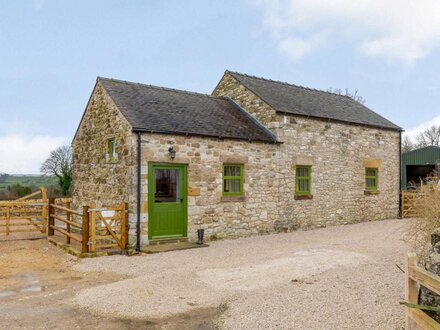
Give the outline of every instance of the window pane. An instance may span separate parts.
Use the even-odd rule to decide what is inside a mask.
[[[240,166],[224,166],[224,175],[227,176],[240,176],[240,172],[241,168]]]
[[[298,179],[298,192],[309,192],[309,180],[307,179]]]
[[[176,169],[155,169],[155,188],[156,186],[155,195],[155,203],[170,202],[180,202],[179,189],[179,175],[180,171]]]
[[[309,168],[307,167],[297,167],[296,170],[296,175],[299,177],[308,177],[309,175]]]
[[[376,186],[376,179],[374,178],[367,178],[366,180],[366,184],[367,188],[375,188]]]
[[[376,169],[371,168],[367,168],[366,171],[366,175],[369,176],[376,176]]]
[[[240,189],[240,180],[238,179],[225,179],[224,182],[224,192],[234,193],[238,193],[241,192]]]

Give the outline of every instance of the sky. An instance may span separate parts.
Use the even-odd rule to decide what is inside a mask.
[[[412,137],[429,125],[440,124],[440,113],[437,104],[440,87],[440,19],[440,1],[434,0],[278,0],[245,0],[201,1],[192,0],[132,1],[0,0],[0,172],[15,174],[36,174],[51,150],[59,146],[70,144],[98,76],[113,78],[206,93],[211,93],[226,69],[324,90],[339,88],[358,92],[366,101],[365,105],[403,128]]]

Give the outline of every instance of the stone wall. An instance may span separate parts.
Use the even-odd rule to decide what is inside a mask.
[[[274,130],[281,142],[279,167],[280,179],[280,211],[279,220],[287,228],[312,228],[399,217],[399,150],[400,136],[399,132],[324,121],[296,116],[278,115]],[[295,165],[311,165],[311,191],[312,199],[295,200]],[[379,167],[378,194],[365,194],[365,167]]]
[[[400,184],[399,177],[400,132],[374,128],[291,115],[282,115],[277,112],[226,72],[212,95],[229,96],[273,131],[281,142],[279,160],[279,221],[275,226],[286,229],[323,227],[331,225],[392,218],[398,217]],[[312,165],[312,199],[302,200],[295,200],[295,165]],[[379,165],[379,194],[365,195],[365,166],[369,161]]]
[[[72,144],[73,152],[73,184],[72,195],[75,208],[95,202],[100,206],[107,205],[113,205],[127,200],[129,195],[135,187],[131,185],[133,172],[135,164],[135,141],[129,124],[119,111],[114,103],[99,83],[97,83],[91,97],[75,138]],[[110,138],[115,138],[117,159],[111,160],[108,156],[108,142]]]
[[[211,95],[218,96],[228,96],[236,102],[243,108],[251,114],[263,124],[267,127],[272,122],[276,120],[276,112],[268,105],[258,97],[251,91],[237,81],[233,76],[226,72],[225,74]]]
[[[222,140],[211,138],[178,136],[154,134],[142,134],[142,204],[141,225],[142,245],[148,242],[148,162],[161,162],[177,164],[188,164],[188,188],[200,188],[200,196],[188,196],[188,237],[194,241],[196,235],[196,231],[200,223],[205,230],[205,237],[209,239],[246,236],[273,232],[275,223],[278,218],[278,186],[276,168],[277,153],[278,145],[234,140]],[[244,200],[238,197],[222,197],[222,164],[231,162],[244,163]],[[176,151],[176,157],[172,161],[168,155],[168,149],[171,145]],[[130,217],[131,227],[135,225],[136,217]]]
[[[148,162],[161,162],[188,164],[188,188],[200,188],[200,196],[188,196],[188,236],[192,240],[200,223],[206,231],[206,238],[210,239],[253,235],[281,231],[321,227],[397,217],[399,206],[399,132],[359,126],[291,115],[279,115],[250,91],[241,86],[230,75],[226,74],[213,94],[228,95],[272,130],[283,144],[271,144],[201,137],[142,133],[141,200],[141,244],[148,244]],[[134,246],[136,237],[137,178],[136,169],[137,144],[136,136],[113,102],[98,82],[93,93],[73,144],[73,197],[75,207],[95,202],[105,206],[125,201],[129,202],[129,244]],[[244,186],[245,200],[222,197],[222,163],[237,162],[244,164],[245,178]],[[312,165],[311,199],[299,200],[295,198],[295,165]],[[376,164],[379,168],[379,192],[375,194],[365,194],[365,167],[369,164]],[[107,158],[107,144],[109,138],[116,138],[116,161]],[[177,151],[176,158],[172,161],[168,155],[168,149],[171,145]]]

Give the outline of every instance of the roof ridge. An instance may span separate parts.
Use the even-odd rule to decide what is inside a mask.
[[[351,99],[353,99],[347,95],[345,95],[323,90],[304,86],[290,83],[272,79],[261,77],[256,76],[242,73],[229,70],[226,70],[226,72],[243,76],[256,79],[262,80],[264,81],[277,83],[285,85],[303,89],[312,91],[325,93],[333,95],[345,97]]]
[[[178,89],[147,84],[117,79],[98,76],[96,80],[104,80],[131,85],[135,85],[142,86],[150,88],[162,90],[174,92],[184,94],[186,94],[198,96],[203,96],[218,99],[223,99],[220,97],[212,95],[196,92]]]

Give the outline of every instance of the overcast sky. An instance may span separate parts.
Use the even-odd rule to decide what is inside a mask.
[[[226,69],[325,90],[331,87],[355,90],[366,99],[367,106],[413,134],[433,123],[440,124],[440,113],[437,106],[440,89],[440,55],[440,1],[434,0],[296,0],[274,1],[245,0],[213,1],[93,1],[31,0],[12,1],[2,0],[0,4],[0,172],[17,173],[38,173],[40,165],[51,149],[71,141],[97,77],[101,76],[207,93],[212,91]]]

